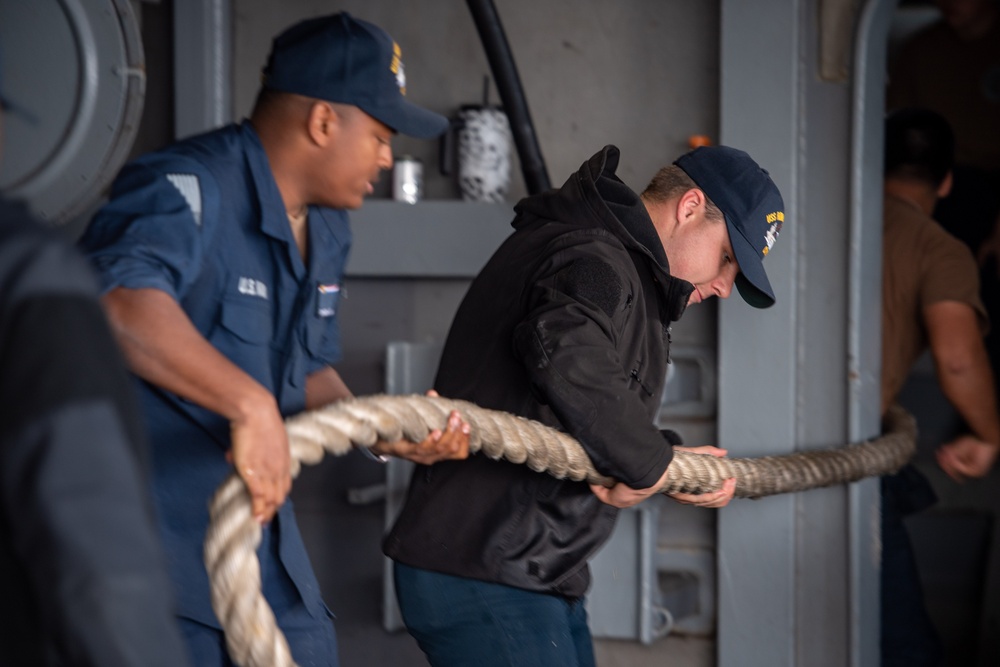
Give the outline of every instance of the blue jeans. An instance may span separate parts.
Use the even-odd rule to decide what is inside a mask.
[[[881,477],[882,509],[881,625],[881,667],[940,667],[944,662],[943,644],[926,609],[923,592],[914,551],[904,519],[906,515],[924,509],[936,500],[929,484],[915,468],[907,465],[897,475]]]
[[[594,667],[596,663],[583,598],[572,600],[553,595],[421,570],[395,562],[395,581],[397,597],[404,622],[433,667]]]

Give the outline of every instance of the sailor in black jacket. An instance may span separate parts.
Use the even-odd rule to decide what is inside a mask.
[[[713,296],[727,298],[735,283],[751,306],[770,306],[775,298],[760,261],[773,244],[784,218],[781,196],[768,175],[746,153],[726,147],[699,148],[660,171],[640,197],[616,177],[619,149],[609,145],[589,160],[561,188],[522,200],[515,209],[514,231],[473,282],[452,324],[434,387],[442,394],[534,419],[567,432],[581,442],[598,470],[620,482],[610,489],[555,478],[520,465],[476,455],[465,460],[418,467],[412,479],[406,505],[385,543],[385,553],[396,561],[397,591],[405,622],[433,665],[591,665],[594,659],[582,601],[591,580],[586,562],[610,537],[617,511],[651,496],[665,479],[674,449],[653,424],[669,363],[670,324],[680,318],[687,306]],[[736,483],[730,479],[721,490],[701,495],[677,494],[677,501],[720,508],[731,500]],[[705,446],[699,453],[722,455],[722,450]]]

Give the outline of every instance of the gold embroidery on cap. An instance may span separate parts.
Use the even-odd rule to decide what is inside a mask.
[[[401,49],[397,43],[393,42],[393,55],[390,67],[391,72],[396,75],[397,84],[400,90],[401,94],[406,95],[406,87],[404,67],[401,58]]]

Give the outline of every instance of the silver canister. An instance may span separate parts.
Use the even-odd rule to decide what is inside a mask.
[[[423,166],[420,160],[411,156],[405,155],[394,159],[392,196],[394,200],[414,204],[421,200],[423,196]]]

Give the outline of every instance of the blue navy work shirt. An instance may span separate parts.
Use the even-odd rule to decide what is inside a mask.
[[[176,299],[199,332],[220,352],[273,393],[284,417],[305,409],[305,377],[341,359],[337,307],[351,236],[345,211],[310,206],[308,218],[309,262],[304,263],[292,234],[286,210],[259,139],[249,122],[244,121],[170,146],[128,164],[115,181],[109,202],[97,214],[79,242],[95,264],[105,293],[117,287],[160,289]],[[152,445],[154,494],[181,615],[219,628],[212,608],[202,553],[210,497],[232,469],[223,456],[230,446],[230,426],[226,418],[140,380],[139,393]],[[301,600],[315,618],[327,614],[288,499],[265,531],[258,554],[261,562],[263,592],[276,612]]]

